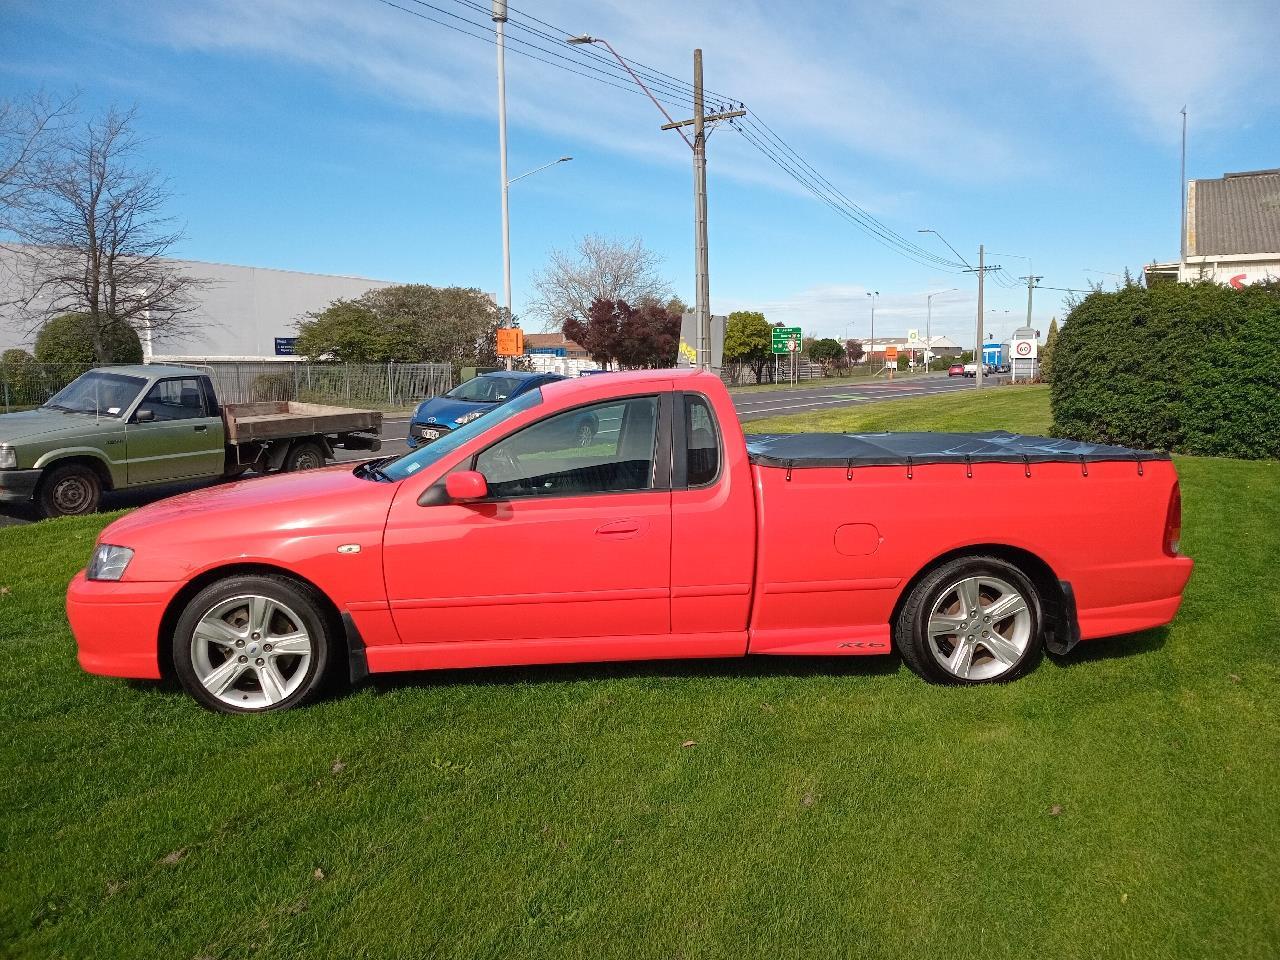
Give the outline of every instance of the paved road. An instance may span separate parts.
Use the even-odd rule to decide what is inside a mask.
[[[792,389],[733,392],[733,402],[741,420],[748,421],[907,397],[931,395],[975,388],[972,379],[949,378],[943,373],[914,378],[849,385],[802,385]],[[207,485],[207,480],[104,495],[102,507],[105,511],[139,506]],[[384,419],[382,455],[397,455],[408,451],[403,439],[407,432],[408,419],[397,417]],[[30,523],[35,517],[30,510],[7,508],[0,515],[0,527]],[[370,455],[363,451],[339,451],[339,460],[348,461],[366,458]]]

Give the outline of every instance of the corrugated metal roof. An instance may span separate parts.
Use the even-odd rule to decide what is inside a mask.
[[[1230,254],[1280,253],[1280,172],[1264,171],[1255,174],[1236,174],[1216,180],[1195,180],[1193,199],[1194,220],[1188,252],[1194,256]]]

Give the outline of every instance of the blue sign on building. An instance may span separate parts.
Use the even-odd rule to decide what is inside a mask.
[[[278,356],[294,356],[297,337],[276,337],[274,340],[274,353]]]

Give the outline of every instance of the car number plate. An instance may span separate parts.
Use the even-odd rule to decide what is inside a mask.
[[[436,440],[442,435],[440,430],[428,428],[420,428],[418,432],[420,438],[428,440]]]

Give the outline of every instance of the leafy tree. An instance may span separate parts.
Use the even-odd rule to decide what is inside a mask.
[[[862,341],[854,339],[850,339],[845,342],[845,349],[846,355],[850,364],[856,364],[860,362],[865,355],[865,350]]]
[[[660,368],[675,364],[679,340],[681,315],[669,310],[666,305],[655,300],[649,300],[634,308],[622,300],[607,300],[602,298],[591,302],[585,322],[571,316],[562,325],[562,334],[581,345],[596,362],[606,369],[615,363],[624,368]]]
[[[756,383],[760,383],[765,369],[772,360],[772,328],[762,313],[750,311],[736,311],[727,316],[723,353],[724,361],[745,364],[753,370]]]
[[[532,279],[535,295],[529,307],[530,313],[542,319],[547,330],[561,327],[569,317],[586,323],[593,304],[599,300],[640,304],[649,301],[666,301],[670,296],[670,285],[657,271],[663,258],[644,246],[639,238],[623,241],[590,234],[582,238],[573,251],[553,250],[548,265]]]
[[[824,375],[830,375],[831,370],[845,357],[845,350],[837,340],[833,338],[816,339],[809,347],[808,354],[812,361],[820,364],[823,369]]]
[[[1045,382],[1052,382],[1052,371],[1053,353],[1059,334],[1059,326],[1055,315],[1051,321],[1044,345],[1039,352],[1039,378]]]
[[[349,362],[447,362],[457,365],[491,365],[496,363],[496,331],[502,314],[490,298],[475,288],[437,288],[426,285],[399,285],[367,291],[360,298],[335,300],[324,310],[310,314],[298,324],[299,335],[295,350],[311,359],[334,359]]]
[[[90,366],[96,363],[142,363],[143,351],[138,335],[129,324],[121,322],[105,327],[97,327],[92,317],[81,313],[68,313],[49,320],[38,332],[34,346],[35,359],[42,363]]]

